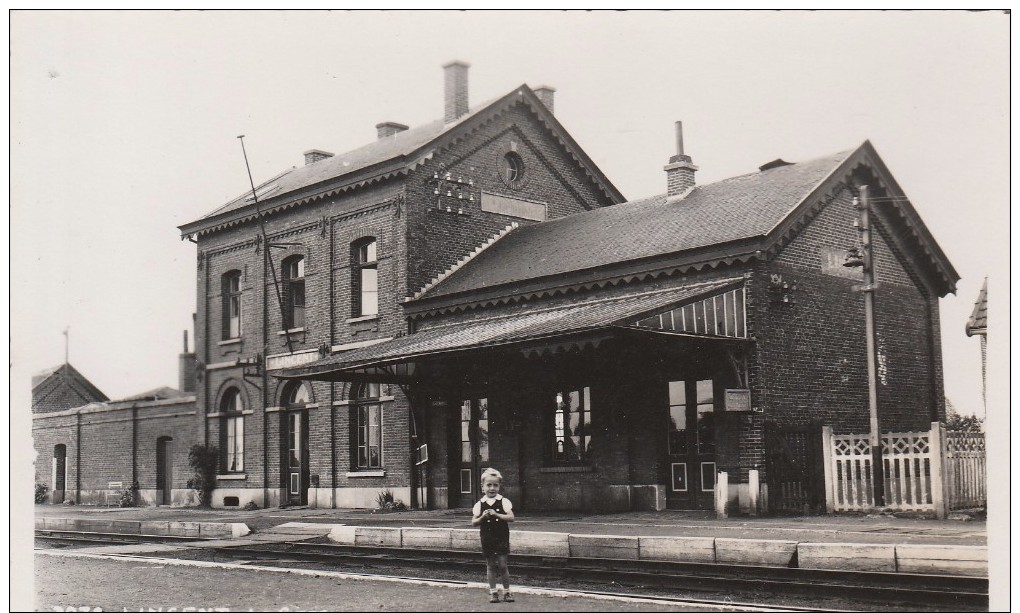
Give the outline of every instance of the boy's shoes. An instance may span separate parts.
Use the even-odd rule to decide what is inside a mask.
[[[511,592],[510,591],[506,591],[503,598],[503,601],[511,603],[514,602],[514,599]]]
[[[500,601],[499,594],[496,592],[491,592],[490,595],[490,603],[499,603]]]

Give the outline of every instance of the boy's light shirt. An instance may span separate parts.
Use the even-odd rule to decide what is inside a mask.
[[[505,512],[512,510],[512,504],[509,499],[505,499],[501,494],[497,494],[494,498],[484,497],[476,504],[473,510],[474,515],[480,515],[481,511],[481,505],[483,502],[488,506],[493,506],[498,501],[504,501],[503,508]]]

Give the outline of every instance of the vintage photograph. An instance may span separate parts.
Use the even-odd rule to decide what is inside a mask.
[[[134,11],[10,11],[10,173],[11,607],[38,611],[459,610],[590,611],[797,610],[981,611],[1009,609],[1008,497],[1009,484],[1009,11]]]

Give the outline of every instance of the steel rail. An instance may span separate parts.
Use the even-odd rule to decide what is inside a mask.
[[[591,558],[557,558],[513,553],[513,566],[515,574],[538,578],[558,578],[580,581],[649,587],[670,590],[701,591],[733,590],[737,591],[819,597],[834,597],[873,602],[935,605],[953,610],[964,608],[988,610],[987,578],[806,569]],[[355,563],[368,565],[455,568],[476,572],[480,553],[443,550],[418,550],[376,547],[359,547],[305,543],[288,543],[281,547],[245,547],[215,548],[218,553],[235,556],[271,557],[332,563]]]
[[[934,606],[947,610],[988,610],[988,579],[974,577],[809,569],[598,558],[569,558],[522,554],[512,554],[514,574],[537,579],[558,579],[632,587],[637,586],[670,591],[762,593],[806,597],[833,597],[855,601]],[[477,573],[480,553],[452,550],[431,550],[299,542],[280,543],[255,543],[228,547],[204,546],[199,549],[232,558],[319,563],[333,565],[354,564],[371,567],[430,568]],[[36,530],[36,537],[42,540],[97,544],[218,540],[200,537]],[[657,595],[633,595],[614,591],[603,593],[653,599],[674,598]],[[691,599],[678,598],[676,602],[695,602]],[[776,609],[799,610],[777,605]],[[583,593],[602,593],[582,589]],[[703,604],[717,601],[697,601]]]
[[[35,530],[35,538],[39,540],[48,541],[74,543],[113,544],[128,544],[154,542],[184,542],[217,540],[216,538],[193,536],[155,535],[124,533],[114,533],[50,530]]]

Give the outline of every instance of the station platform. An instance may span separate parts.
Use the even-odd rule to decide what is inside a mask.
[[[709,511],[671,511],[592,514],[580,512],[516,512],[517,518],[512,524],[512,553],[562,557],[593,557],[688,562],[746,564],[828,569],[980,576],[988,576],[988,539],[985,522],[979,514],[961,513],[942,520],[880,514],[840,514],[816,516],[737,516],[719,520]],[[140,526],[172,526],[197,533],[204,525],[212,537],[242,541],[300,541],[327,536],[337,544],[471,550],[478,547],[477,528],[470,527],[470,509],[391,511],[294,507],[245,510],[175,507],[108,508],[104,507],[35,505],[36,528],[74,526],[83,531],[101,531],[101,526],[118,526],[113,531],[138,531]]]

